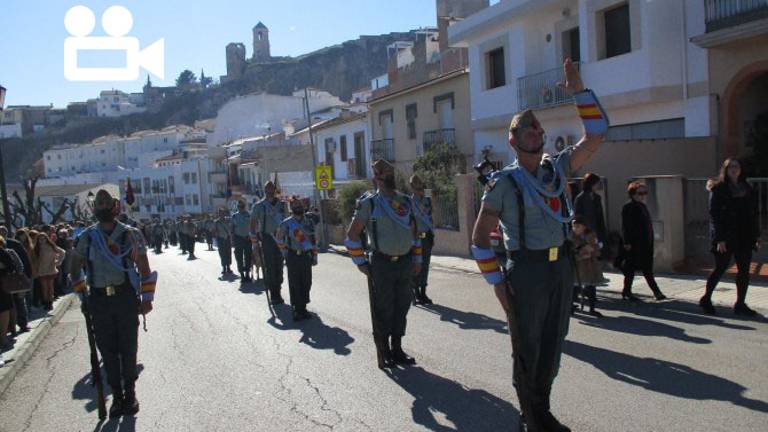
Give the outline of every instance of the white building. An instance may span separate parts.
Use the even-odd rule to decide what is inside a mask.
[[[19,122],[14,124],[6,124],[0,125],[0,139],[10,138],[15,137],[22,138],[22,126]]]
[[[690,39],[705,32],[705,2],[698,0],[647,1],[643,0],[505,0],[449,26],[449,41],[452,46],[469,48],[471,105],[476,159],[486,150],[494,160],[510,163],[514,157],[508,143],[508,125],[514,113],[527,109],[534,109],[546,132],[546,151],[555,152],[576,141],[582,134],[582,127],[571,98],[556,85],[563,78],[562,63],[568,56],[578,62],[585,85],[594,90],[609,115],[612,126],[602,149],[582,171],[595,171],[608,178],[610,192],[617,206],[623,201],[625,181],[635,175],[680,174],[691,176],[711,175],[716,171],[717,149],[716,95],[709,94],[707,51],[692,43]]]
[[[118,117],[147,111],[142,93],[137,93],[127,94],[119,90],[112,90],[101,91],[97,103],[97,117]]]
[[[316,152],[316,159],[319,164],[324,164],[332,167],[334,182],[344,183],[350,180],[364,179],[370,175],[369,144],[370,138],[369,123],[365,113],[355,113],[345,112],[342,116],[318,125],[313,129]]]

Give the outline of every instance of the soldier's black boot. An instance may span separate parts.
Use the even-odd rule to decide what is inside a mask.
[[[126,389],[125,394],[123,405],[123,415],[127,415],[131,416],[137,414],[139,411],[139,403],[137,400],[135,392],[135,384],[131,383],[133,384],[126,385]]]
[[[429,305],[433,304],[433,301],[427,296],[426,291],[426,286],[422,286],[420,289],[421,301],[424,304]]]
[[[112,387],[112,403],[109,410],[109,418],[112,419],[117,418],[123,415],[124,397],[122,389],[118,387]]]
[[[412,365],[416,364],[416,360],[408,355],[403,351],[401,343],[402,339],[400,336],[392,336],[392,347],[391,352],[394,363],[404,365]]]
[[[374,333],[374,341],[376,349],[378,369],[382,369],[391,368],[395,366],[395,364],[392,358],[392,353],[389,346],[388,338],[385,336],[379,336]]]
[[[541,399],[537,397],[532,405],[533,417],[535,416],[537,431],[542,432],[571,432],[571,429],[560,423],[556,417],[551,413],[550,406],[550,393],[548,390]]]

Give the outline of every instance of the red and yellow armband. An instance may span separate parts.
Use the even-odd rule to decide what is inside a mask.
[[[157,271],[153,271],[147,276],[141,279],[141,301],[153,301],[158,275]]]
[[[604,134],[608,131],[609,121],[607,114],[600,104],[596,96],[593,91],[589,89],[585,89],[584,91],[574,94],[574,99],[586,133],[594,135],[600,135]]]
[[[493,250],[489,248],[480,248],[472,244],[471,250],[480,270],[488,284],[494,285],[503,282],[503,275],[495,254]]]
[[[80,294],[86,292],[86,278],[84,273],[81,269],[77,275],[70,275],[70,278],[72,285],[73,292]]]
[[[358,241],[353,241],[347,238],[344,242],[348,252],[354,263],[358,266],[364,265],[368,263],[368,262],[363,249],[362,242]]]
[[[412,245],[411,251],[412,257],[412,262],[420,264],[423,262],[423,252],[422,243],[420,239],[416,239],[418,240],[413,240]]]

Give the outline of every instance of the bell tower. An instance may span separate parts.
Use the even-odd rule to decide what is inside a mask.
[[[253,60],[256,62],[265,62],[271,59],[269,36],[269,29],[260,21],[253,29]]]

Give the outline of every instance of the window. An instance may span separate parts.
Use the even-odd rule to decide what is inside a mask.
[[[197,184],[197,173],[191,173],[191,183],[193,184]]]
[[[49,155],[47,155],[46,158],[49,162],[51,160],[51,156]]]
[[[192,195],[193,201],[193,205],[197,206],[198,204],[199,206],[199,199],[197,194],[193,194],[195,195]]]
[[[104,149],[100,149],[100,154],[105,154],[105,150]]]
[[[150,179],[148,178],[144,178],[143,181],[143,188],[146,192],[150,192]]]
[[[186,196],[185,194],[185,203],[187,206],[191,205],[191,201],[190,196],[188,193]]]
[[[57,157],[58,160],[61,160],[61,154],[58,154]]]
[[[183,173],[183,178],[184,184],[189,184],[189,173]]]
[[[609,58],[631,52],[630,9],[627,3],[604,12],[605,52],[605,58]]]
[[[487,53],[487,63],[488,77],[487,88],[492,89],[506,85],[505,61],[504,47],[498,48]]]
[[[624,125],[610,127],[607,134],[607,140],[612,141],[628,141],[641,140],[664,139],[685,138],[685,126],[684,119],[674,119]]]
[[[339,137],[340,152],[341,160],[341,161],[345,162],[348,160],[347,149],[347,139],[346,135],[343,135]]]
[[[408,134],[409,139],[417,139],[416,123],[416,119],[418,115],[417,104],[410,104],[405,107],[406,115],[405,113],[406,118]]]
[[[166,137],[164,137],[163,140],[164,143],[168,143],[168,138]]]

